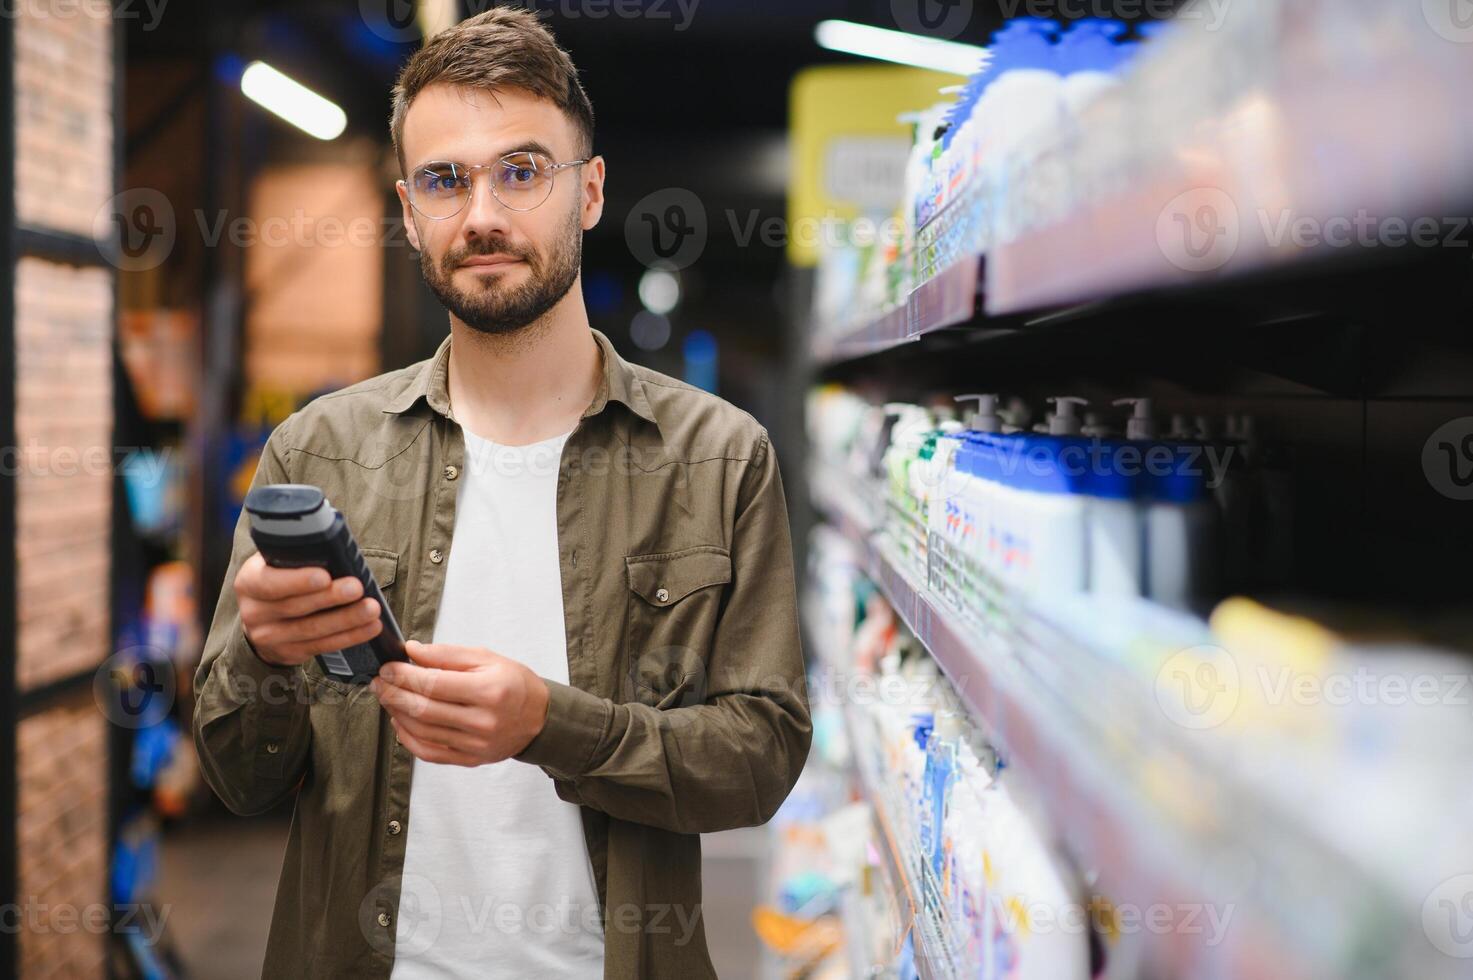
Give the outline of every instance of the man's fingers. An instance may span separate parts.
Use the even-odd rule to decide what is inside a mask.
[[[304,617],[320,611],[347,605],[362,596],[361,584],[354,578],[344,578],[336,581],[328,588],[280,600],[264,600],[243,593],[238,596],[238,606],[243,619],[249,622],[267,622]]]
[[[258,553],[242,565],[236,584],[239,591],[258,599],[275,601],[318,591],[327,587],[331,582],[331,575],[321,567],[281,568],[267,565]]]
[[[456,728],[434,724],[421,719],[398,714],[392,716],[399,732],[407,732],[422,742],[439,745],[476,756],[481,747],[479,744],[481,736]],[[479,743],[475,746],[467,744],[473,740]]]
[[[497,654],[482,648],[449,644],[428,644],[411,640],[406,643],[406,651],[414,662],[422,666],[450,670],[467,670],[487,665]]]
[[[271,620],[252,627],[252,640],[276,646],[312,642],[376,622],[379,614],[378,602],[371,599],[364,599],[349,606],[341,607],[299,618]]]
[[[451,728],[464,728],[474,723],[475,713],[463,704],[451,703],[435,696],[435,691],[423,692],[395,683],[389,683],[379,676],[373,684],[380,701],[386,709],[397,715],[411,717]]]
[[[316,640],[304,642],[289,642],[275,646],[283,655],[298,662],[303,662],[311,657],[319,654],[339,651],[371,639],[381,631],[382,625],[377,618],[364,626],[336,633]]]
[[[409,663],[397,662],[390,665],[385,665],[382,680],[441,702],[451,702],[461,705],[478,705],[486,700],[481,688],[486,679],[474,672],[464,670],[431,668]]]
[[[259,613],[261,619],[285,619],[305,616],[322,610],[344,605],[362,597],[364,592],[361,583],[354,577],[344,577],[333,581],[330,586],[307,593],[294,595],[279,599],[260,598],[247,593],[239,596],[239,604],[243,614],[249,609]]]
[[[459,765],[470,767],[478,764],[472,758],[442,745],[438,745],[420,740],[396,723],[395,727],[398,740],[407,747],[414,756],[428,762]]]

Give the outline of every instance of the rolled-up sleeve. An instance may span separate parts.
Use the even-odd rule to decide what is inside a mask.
[[[516,759],[540,766],[556,781],[558,796],[619,818],[684,833],[704,833],[765,823],[788,795],[806,761],[812,731],[800,637],[790,528],[777,460],[766,431],[760,431],[740,483],[730,549],[732,577],[707,658],[705,696],[700,704],[661,709],[640,703],[618,703],[565,684],[548,681],[550,697],[545,726]]]
[[[238,569],[257,550],[249,534],[247,514],[243,510],[235,528],[231,558],[194,680],[193,734],[205,780],[231,811],[244,816],[268,810],[291,793],[305,771],[310,745],[309,709],[301,667],[280,667],[261,660],[243,632],[233,586]],[[290,482],[285,449],[292,419],[288,418],[273,431],[264,447],[251,486]]]

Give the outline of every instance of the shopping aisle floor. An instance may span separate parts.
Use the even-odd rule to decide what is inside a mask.
[[[290,821],[289,811],[276,816],[252,818],[210,818],[169,830],[162,851],[159,899],[169,910],[166,932],[187,969],[189,980],[258,980],[262,963],[276,887]],[[749,922],[752,909],[761,896],[768,832],[762,827],[706,836],[703,841],[706,933],[713,961],[722,980],[758,980],[762,975],[760,947]]]

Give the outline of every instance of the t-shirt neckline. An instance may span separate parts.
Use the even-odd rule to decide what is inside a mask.
[[[500,443],[481,436],[462,425],[462,432],[468,444],[488,450],[525,452],[551,446],[566,440],[572,433],[576,427],[558,435],[529,444],[515,445]]]

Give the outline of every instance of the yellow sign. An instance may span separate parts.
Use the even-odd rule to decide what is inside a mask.
[[[825,230],[838,221],[850,221],[862,213],[891,212],[900,202],[904,169],[911,142],[911,127],[899,117],[928,107],[948,97],[940,95],[940,88],[961,84],[963,76],[903,66],[880,64],[821,66],[800,71],[790,89],[790,137],[791,171],[788,201],[787,256],[797,266],[815,266]]]

